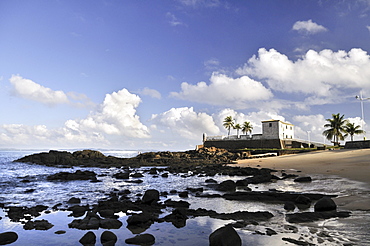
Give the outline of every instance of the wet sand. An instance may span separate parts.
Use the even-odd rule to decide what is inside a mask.
[[[247,159],[238,161],[237,166],[250,167],[269,168],[279,170],[286,170],[293,169],[298,170],[307,175],[318,174],[334,175],[356,181],[362,182],[370,189],[370,149],[358,149],[354,150],[328,150],[297,154],[263,158]],[[359,194],[354,197],[342,197],[336,199],[337,205],[347,209],[362,210],[370,210],[370,199],[369,194]]]

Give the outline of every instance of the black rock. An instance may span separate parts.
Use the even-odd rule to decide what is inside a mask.
[[[153,235],[149,234],[145,233],[147,234],[142,234],[134,236],[136,237],[126,239],[125,242],[125,243],[129,244],[142,245],[153,245],[155,242],[155,237]]]
[[[13,232],[2,232],[4,233],[0,233],[0,245],[4,245],[13,243],[13,242],[17,241],[18,237],[17,233]]]
[[[142,197],[142,202],[145,204],[151,204],[152,202],[156,202],[160,200],[160,194],[158,190],[152,189],[147,190],[144,194],[143,199]]]
[[[101,235],[101,240],[100,240],[103,246],[114,246],[117,241],[117,237],[113,232],[109,231],[104,231]]]
[[[94,246],[96,242],[96,234],[95,236],[94,232],[90,231],[86,233],[79,241],[83,246]]]
[[[240,237],[233,227],[231,225],[227,225],[218,229],[211,234],[210,233],[209,240],[209,246],[241,246],[242,242]]]
[[[299,177],[295,179],[294,178],[294,182],[312,182],[312,178],[308,176],[304,177]]]
[[[327,211],[331,211],[336,210],[337,206],[333,200],[329,197],[324,197],[319,200],[318,200],[314,206],[314,211],[316,212]]]

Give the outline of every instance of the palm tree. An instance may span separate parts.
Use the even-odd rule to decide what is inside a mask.
[[[358,129],[362,126],[358,125],[356,127],[354,123],[346,122],[348,123],[344,126],[344,130],[345,134],[344,137],[347,137],[349,134],[351,137],[351,141],[353,141],[353,136],[356,134],[360,134],[364,133],[364,131],[360,129]]]
[[[249,133],[247,132],[252,133],[253,127],[250,122],[246,121],[243,123],[242,132],[245,134]]]
[[[334,142],[333,140],[334,145],[339,145],[339,140],[344,140],[344,136],[345,135],[341,134],[345,132],[344,126],[348,121],[344,119],[344,115],[340,115],[339,113],[337,114],[332,114],[333,119],[325,119],[330,123],[325,124],[324,127],[329,127],[329,129],[325,129],[327,130],[323,131],[323,135],[330,141],[334,138]]]
[[[239,137],[239,130],[243,128],[241,126],[239,123],[235,125],[234,128],[235,129],[237,130],[237,137]]]
[[[230,130],[234,125],[234,118],[233,120],[232,116],[228,116],[224,119],[223,124],[223,125],[228,131],[228,137],[230,134]]]

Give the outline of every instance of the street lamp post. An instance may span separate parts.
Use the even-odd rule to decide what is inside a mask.
[[[355,98],[359,100],[360,100],[361,108],[362,118],[361,125],[362,123],[362,128],[364,136],[364,140],[366,140],[366,138],[365,133],[366,135],[364,128],[364,123],[365,119],[364,116],[364,112],[363,101],[365,100],[369,100],[370,98],[370,97],[368,98],[363,98],[362,96],[362,92],[360,92],[360,96],[357,95]]]
[[[308,147],[309,149],[311,144],[310,139],[310,132],[312,131],[307,131],[308,141]]]

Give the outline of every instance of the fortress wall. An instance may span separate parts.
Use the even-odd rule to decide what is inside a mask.
[[[280,149],[282,148],[281,144],[281,140],[277,139],[270,139],[250,140],[228,140],[224,139],[224,140],[209,141],[205,141],[204,143],[204,147],[213,147],[227,149],[234,149],[253,148],[273,148]]]

